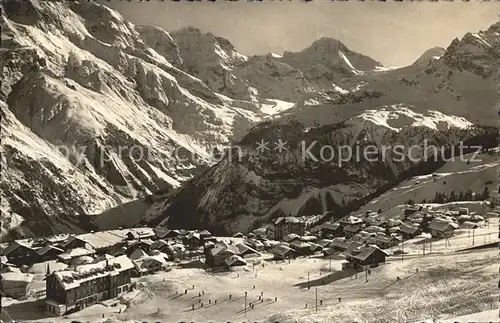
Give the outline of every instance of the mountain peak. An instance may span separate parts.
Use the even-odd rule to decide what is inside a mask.
[[[443,56],[446,51],[444,48],[436,46],[431,48],[427,50],[415,61],[413,65],[416,65],[427,66],[432,62],[437,59],[438,59],[442,56]]]
[[[347,47],[339,40],[334,38],[328,37],[322,37],[317,40],[313,42],[309,48],[319,50],[327,50],[336,51],[345,49]]]

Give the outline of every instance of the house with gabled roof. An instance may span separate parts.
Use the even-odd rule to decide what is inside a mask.
[[[454,230],[460,227],[456,224],[439,218],[435,218],[429,223],[428,228],[430,231],[433,238],[446,238],[450,237],[454,235]]]
[[[3,296],[10,297],[16,299],[24,299],[29,295],[32,281],[35,275],[18,272],[8,272],[0,274],[1,278],[1,282],[2,292]]]
[[[399,226],[399,228],[403,238],[406,239],[410,239],[414,238],[422,233],[422,230],[417,226],[412,225],[407,223],[404,223]]]
[[[219,242],[210,249],[205,251],[206,262],[209,266],[214,267],[218,267],[225,266],[225,259],[231,256],[235,255],[239,255],[240,251],[235,245],[228,244],[223,242]]]
[[[18,267],[25,265],[29,265],[37,262],[41,259],[37,251],[39,247],[34,246],[34,240],[30,239],[25,239],[23,240],[17,240],[11,243],[8,247],[4,249],[0,252],[0,256],[5,256],[8,260],[9,263],[13,264]]]
[[[361,227],[358,225],[346,225],[348,226],[344,227],[344,234],[346,239],[348,239],[352,237],[357,233],[361,231]]]
[[[373,245],[355,244],[353,243],[344,253],[348,262],[350,266],[358,270],[364,270],[368,267],[377,267],[380,263],[384,263],[389,254],[382,250],[378,247]]]
[[[95,254],[95,250],[91,249],[81,248],[75,248],[67,251],[58,255],[57,258],[62,262],[67,264],[71,264],[74,258],[75,259],[81,257],[88,256],[92,256]]]
[[[47,244],[47,245],[37,250],[37,254],[39,255],[39,261],[41,261],[56,260],[59,254],[65,253],[63,249],[52,245],[51,244]]]
[[[280,244],[281,245],[276,245],[271,251],[274,257],[274,259],[278,259],[281,260],[293,258],[297,255],[295,251],[291,248]]]
[[[344,235],[343,231],[343,227],[338,223],[330,223],[326,222],[328,223],[324,223],[320,226],[321,236],[324,238],[330,237],[334,238],[336,237],[340,237]]]

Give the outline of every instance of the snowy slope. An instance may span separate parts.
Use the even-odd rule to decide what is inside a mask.
[[[2,233],[24,221],[21,228],[26,232],[33,230],[42,232],[65,230],[57,224],[62,215],[72,221],[79,215],[100,213],[109,208],[159,190],[168,190],[191,178],[199,165],[209,165],[212,161],[208,149],[223,149],[262,115],[251,102],[234,104],[231,99],[223,100],[200,80],[179,69],[186,60],[181,58],[178,47],[168,33],[158,28],[131,25],[116,12],[95,3],[13,1],[5,4],[2,16],[2,39],[3,79],[1,91],[2,117],[2,150],[6,155],[6,167],[2,167],[2,214],[7,214],[11,221],[2,221]],[[175,158],[175,149],[194,158],[184,161]]]

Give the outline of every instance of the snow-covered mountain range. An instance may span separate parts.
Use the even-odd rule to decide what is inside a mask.
[[[416,141],[432,136],[435,142],[451,145],[461,138],[471,138],[487,131],[481,128],[471,128],[471,124],[494,125],[498,119],[500,72],[500,22],[485,31],[455,39],[446,50],[432,48],[411,66],[392,70],[366,56],[353,52],[338,40],[323,37],[301,52],[247,57],[241,54],[225,39],[190,28],[170,33],[157,27],[133,25],[115,11],[93,2],[53,2],[32,0],[4,2],[2,13],[2,83],[0,93],[2,120],[2,151],[1,187],[2,235],[36,234],[85,229],[94,222],[92,216],[123,204],[147,198],[148,203],[137,211],[137,218],[149,223],[176,226],[218,227],[221,231],[244,230],[281,212],[292,214],[319,211],[318,206],[309,206],[310,196],[319,196],[323,211],[378,189],[392,177],[397,178],[412,165],[364,164],[345,167],[334,181],[324,179],[337,172],[322,164],[298,165],[287,155],[278,163],[273,156],[256,156],[254,143],[264,138],[270,142],[278,138],[297,144],[301,139],[330,141],[335,145],[362,140],[378,144]],[[222,151],[238,141],[243,148],[245,161],[237,163],[226,158],[215,164],[213,150]],[[373,173],[374,166],[385,170]],[[288,152],[301,150],[296,146]]]

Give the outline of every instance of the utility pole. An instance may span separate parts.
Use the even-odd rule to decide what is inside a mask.
[[[472,245],[474,246],[475,231],[473,228],[472,233],[473,233],[472,236]]]
[[[429,253],[432,253],[432,239],[430,242],[430,248]]]
[[[425,242],[424,240],[423,247],[423,254],[425,257]]]
[[[404,253],[404,239],[402,242],[402,249],[401,256],[401,260],[403,263]]]
[[[244,314],[246,318],[247,304],[247,293],[245,290],[245,314]]]
[[[368,282],[368,266],[366,266],[365,271],[365,282]]]
[[[308,289],[310,289],[310,278],[309,280],[310,276],[310,274],[308,271]]]
[[[317,286],[315,292],[316,298],[315,296],[316,308],[316,313],[318,310],[318,296],[317,291],[318,293]]]
[[[331,266],[332,260],[330,256],[329,263],[329,272],[331,272]]]

